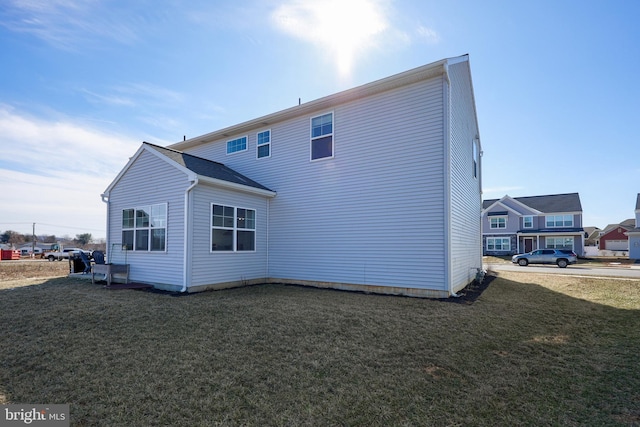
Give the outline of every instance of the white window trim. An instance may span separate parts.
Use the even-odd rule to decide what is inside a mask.
[[[256,159],[260,160],[262,159],[266,159],[271,157],[272,149],[271,143],[272,141],[272,133],[271,129],[267,129],[260,131],[256,132]],[[260,144],[258,142],[258,135],[265,132],[269,132],[269,142]],[[269,147],[269,156],[259,157],[259,147],[265,146],[266,145],[270,146]]]
[[[486,240],[486,250],[489,251],[511,251],[511,238],[509,237],[487,237]],[[509,248],[507,249],[495,249],[495,240],[498,240],[497,239],[501,240],[503,242],[506,240],[508,243]],[[494,248],[492,249],[489,248],[489,243],[490,239],[493,243]]]
[[[564,239],[562,240],[570,239],[571,241],[571,250],[575,250],[575,241],[574,236],[566,235],[563,236],[561,235],[557,236],[545,236],[545,248],[549,248],[549,239],[553,239],[554,241],[554,247],[551,249],[558,249],[555,245],[555,240],[558,239]]]
[[[257,239],[258,217],[257,209],[239,206],[235,206],[228,204],[211,202],[209,211],[210,221],[210,233],[209,253],[253,253],[257,252]],[[212,250],[213,240],[213,231],[214,227],[213,222],[213,206],[215,205],[234,208],[234,218],[233,227],[228,227],[214,226],[217,229],[233,230],[233,250],[220,250],[216,251]],[[237,213],[238,209],[242,209],[254,211],[255,215],[255,228],[253,229],[237,228]],[[253,231],[254,235],[254,250],[237,250],[237,231]]]
[[[335,157],[335,114],[333,110],[332,111],[328,111],[314,115],[309,118],[310,141],[309,150],[309,158],[311,162],[314,162],[332,159]],[[313,119],[323,116],[331,113],[332,119],[332,132],[329,134],[322,135],[318,137],[313,137]],[[313,151],[312,147],[313,145],[313,141],[319,139],[327,137],[327,136],[331,136],[331,156],[323,157],[317,159],[313,159]]]
[[[227,156],[228,155],[232,155],[243,152],[248,151],[249,144],[249,140],[248,135],[243,135],[245,136],[241,136],[227,140],[225,144],[225,148]],[[244,149],[231,152],[232,153],[228,152],[228,143],[234,141],[245,138],[244,139],[246,140],[246,144]]]
[[[557,214],[555,215],[545,215],[545,228],[558,228],[575,227],[575,218],[573,214]],[[555,218],[560,216],[563,217],[563,225],[559,226],[555,226]],[[566,216],[570,216],[572,221],[571,225],[564,225],[564,217]],[[554,225],[548,225],[548,221],[546,220],[550,217],[554,217]]]
[[[533,227],[533,215],[526,215],[524,216],[523,217],[523,228],[526,229],[532,229]],[[526,226],[526,222],[525,219],[527,218],[531,218],[531,226]]]
[[[478,180],[479,172],[479,167],[480,163],[479,158],[479,142],[477,138],[473,138],[472,151],[472,157],[473,177]]]
[[[167,253],[168,239],[168,219],[169,215],[168,202],[163,203],[156,203],[134,207],[126,207],[120,210],[122,211],[132,209],[134,210],[134,216],[133,218],[134,224],[133,228],[122,226],[122,219],[121,222],[121,234],[126,231],[133,231],[133,245],[132,249],[125,249],[128,251],[133,251],[143,253]],[[136,227],[136,211],[160,205],[165,206],[166,217],[164,227],[146,227]],[[164,239],[164,250],[152,250],[152,229],[164,228],[165,232]],[[137,230],[149,230],[148,243],[148,249],[144,250],[140,249],[136,249]],[[124,247],[124,240],[121,245]]]
[[[508,216],[502,215],[494,215],[496,216],[492,216],[488,217],[489,225],[489,229],[492,230],[497,230],[506,229],[507,227],[508,220]],[[505,226],[503,227],[492,227],[492,224],[491,219],[493,219],[494,218],[503,218],[505,219],[504,224],[505,222]]]

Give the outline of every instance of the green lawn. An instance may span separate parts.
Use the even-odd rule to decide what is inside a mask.
[[[279,285],[268,285],[180,296],[129,290],[113,291],[72,278],[34,279],[14,288],[5,282],[0,291],[0,403],[69,403],[74,426],[346,425],[376,426],[401,425],[501,426],[522,425],[640,425],[640,281],[591,279],[537,275],[528,273],[501,273],[473,304],[373,295]]]

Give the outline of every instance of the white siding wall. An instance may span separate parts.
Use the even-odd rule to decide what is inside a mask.
[[[276,191],[279,195],[270,201],[269,276],[273,278],[448,290],[445,271],[445,219],[443,78],[439,77],[336,107],[332,110],[321,110],[318,114],[334,111],[335,158],[310,163],[310,115],[264,126],[272,130],[272,158],[256,160],[256,132],[249,133],[249,151],[226,155],[225,139],[192,149],[189,153],[221,162]],[[241,135],[229,135],[230,139]]]
[[[478,178],[473,177],[473,141],[478,135],[468,62],[464,62],[450,66],[451,93],[450,122],[451,136],[450,157],[451,221],[450,227],[451,245],[451,260],[452,264],[451,283],[453,292],[461,289],[473,280],[477,268],[482,268],[481,213],[481,158],[478,154]],[[478,153],[482,149],[478,146]]]
[[[111,247],[107,248],[108,261],[114,263],[130,263],[130,281],[168,285],[180,288],[183,278],[184,190],[189,186],[186,175],[150,153],[143,151],[138,158],[111,191],[109,201],[109,216],[111,220],[109,241]],[[159,252],[121,251],[122,236],[122,210],[160,203],[168,203],[167,252]]]
[[[192,249],[190,262],[191,268],[190,286],[199,286],[230,282],[238,282],[259,278],[263,279],[268,277],[267,270],[267,198],[222,189],[205,185],[200,185],[193,190],[193,217]],[[210,252],[211,224],[211,203],[256,210],[256,252]]]

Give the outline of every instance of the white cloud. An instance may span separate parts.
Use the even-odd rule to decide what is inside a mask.
[[[78,45],[97,38],[104,38],[126,44],[131,44],[139,39],[137,32],[140,25],[140,17],[134,13],[122,14],[111,4],[105,6],[101,0],[9,0],[5,8],[5,15],[0,24],[12,31],[17,32],[29,33],[58,48],[70,50],[76,49]]]
[[[1,224],[30,222],[56,224],[71,229],[70,235],[80,234],[84,228],[96,237],[104,237],[105,219],[105,206],[99,197],[138,148],[141,143],[132,138],[108,133],[63,120],[52,121],[28,116],[0,104],[0,132],[3,136],[0,151],[0,176],[2,198],[3,202],[0,206],[0,230],[12,228]],[[60,235],[65,234],[65,228],[45,232]]]
[[[342,75],[349,74],[357,57],[372,48],[389,27],[389,23],[386,17],[384,4],[379,0],[291,0],[278,7],[271,15],[272,23],[280,30],[294,37],[314,44],[329,54]]]
[[[438,33],[433,29],[421,25],[417,28],[416,32],[419,39],[426,42],[431,44],[435,44],[440,41],[440,37]]]

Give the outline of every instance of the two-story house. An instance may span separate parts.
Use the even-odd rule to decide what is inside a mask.
[[[448,297],[468,285],[482,267],[481,238],[481,149],[469,60],[467,55],[430,64],[165,147],[144,143],[102,195],[107,205],[107,248],[109,262],[129,264],[131,280],[171,291],[191,292],[262,283],[283,283],[423,297]]]
[[[483,200],[482,222],[483,255],[501,256],[527,252],[537,249],[546,248],[556,248],[571,249],[579,255],[583,255],[584,243],[584,233],[582,221],[582,208],[578,193],[539,196],[521,197],[512,197],[505,195],[502,199]]]
[[[640,193],[638,193],[637,196],[635,208],[635,228],[631,229],[625,233],[628,237],[629,259],[635,259],[640,260]]]

